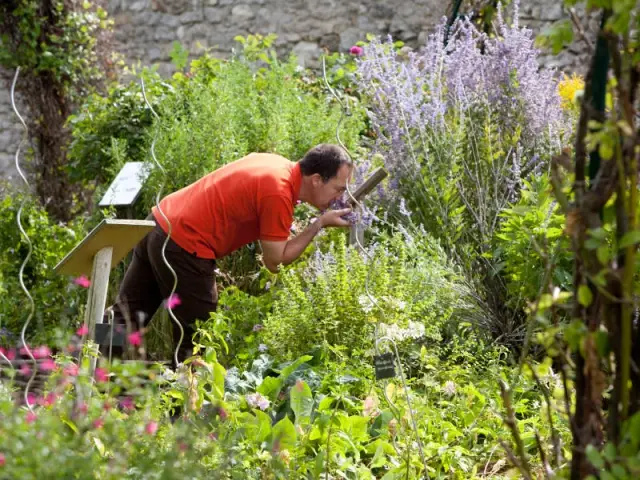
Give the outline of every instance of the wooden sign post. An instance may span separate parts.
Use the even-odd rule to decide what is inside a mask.
[[[91,281],[89,288],[84,323],[88,329],[88,338],[95,340],[96,325],[102,323],[107,299],[109,277],[111,268],[118,264],[137,243],[150,231],[154,228],[156,222],[148,220],[129,220],[105,219],[96,227],[70,252],[56,266],[54,270],[58,273],[76,276],[86,275]],[[90,373],[92,374],[95,367],[95,357],[91,361]]]
[[[372,174],[352,195],[347,201],[351,207],[354,207],[384,179],[388,174],[384,168],[379,168],[372,173]],[[359,224],[351,226],[349,238],[349,244],[351,245],[355,244],[364,245],[364,228]]]

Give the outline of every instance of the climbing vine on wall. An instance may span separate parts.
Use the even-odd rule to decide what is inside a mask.
[[[26,103],[29,119],[31,146],[31,172],[34,177],[37,195],[55,218],[65,220],[72,215],[71,207],[74,196],[69,193],[81,194],[77,186],[73,191],[63,168],[66,158],[65,146],[68,139],[65,121],[72,112],[76,100],[103,86],[106,80],[115,75],[115,65],[110,53],[109,43],[111,24],[101,0],[93,1],[47,0],[8,0],[0,3],[0,65],[10,70],[21,69],[21,74],[17,89]]]

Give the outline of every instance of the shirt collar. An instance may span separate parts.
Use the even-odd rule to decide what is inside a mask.
[[[293,193],[293,202],[295,207],[298,200],[301,187],[302,177],[300,165],[297,161],[293,166],[291,172],[291,182]]]

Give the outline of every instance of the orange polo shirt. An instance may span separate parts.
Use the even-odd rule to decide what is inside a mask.
[[[165,197],[159,204],[172,226],[171,239],[185,250],[199,257],[210,259],[220,258],[247,244],[257,240],[278,241],[288,240],[293,219],[293,211],[298,199],[301,183],[300,165],[279,155],[262,153],[252,153],[205,176],[188,186]],[[152,211],[157,222],[164,231],[168,231],[166,223],[154,205]]]

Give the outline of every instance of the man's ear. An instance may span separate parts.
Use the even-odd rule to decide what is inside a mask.
[[[324,183],[323,179],[321,175],[317,173],[313,173],[311,177],[312,184],[315,188],[319,187]]]

